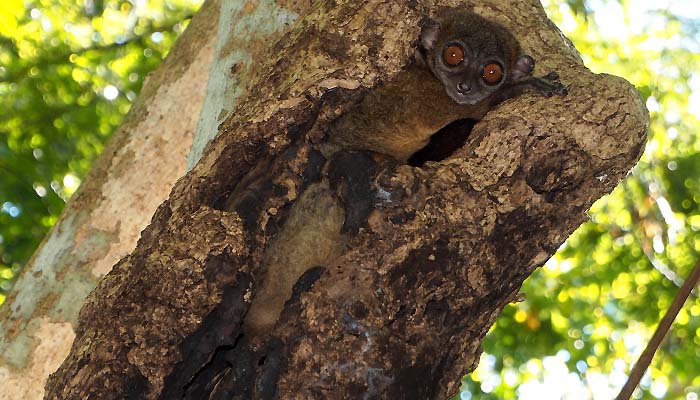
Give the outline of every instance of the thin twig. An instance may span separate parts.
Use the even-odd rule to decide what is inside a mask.
[[[631,371],[629,375],[628,380],[615,400],[629,400],[634,391],[648,367],[655,353],[668,332],[678,313],[687,299],[700,278],[700,260],[694,268],[679,291],[674,300],[659,324],[654,334]]]

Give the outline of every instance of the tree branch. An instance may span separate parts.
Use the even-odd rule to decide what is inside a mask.
[[[672,324],[683,305],[697,284],[700,279],[700,260],[693,269],[675,297],[673,302],[660,322],[654,334],[631,371],[627,380],[616,399],[619,400],[629,400],[650,364],[654,356],[660,345],[668,333]]]
[[[483,337],[525,278],[548,258],[584,219],[591,202],[612,190],[641,155],[649,119],[640,96],[629,83],[617,77],[591,74],[534,0],[510,4],[506,15],[501,1],[371,1],[320,2],[294,24],[281,41],[257,47],[250,56],[256,68],[244,78],[251,89],[241,98],[201,160],[175,187],[143,233],[136,250],[117,265],[85,302],[72,353],[47,384],[48,398],[130,396],[139,391],[149,398],[255,397],[316,398],[445,398],[457,392],[462,375],[477,366]],[[330,154],[325,146],[346,134],[341,118],[363,110],[363,100],[377,97],[399,107],[406,98],[386,87],[429,88],[431,81],[409,69],[421,21],[451,7],[478,6],[483,15],[504,24],[546,71],[556,70],[570,90],[567,98],[520,97],[504,102],[476,125],[463,146],[444,160],[413,167],[404,162],[373,156],[372,139],[364,149],[346,148]],[[435,96],[415,96],[417,103],[410,105],[416,126],[435,126]],[[282,308],[269,324],[249,320],[247,313],[260,301]],[[367,123],[390,133],[396,115],[388,114]],[[246,38],[237,37],[228,45],[234,47]]]

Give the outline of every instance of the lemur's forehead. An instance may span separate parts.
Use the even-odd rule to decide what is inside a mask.
[[[503,43],[503,38],[498,37],[496,33],[499,28],[496,24],[493,24],[486,20],[479,18],[479,24],[467,24],[466,21],[461,23],[449,22],[444,25],[439,39],[439,45],[444,47],[452,42],[460,42],[464,44],[466,49],[475,56],[502,55],[505,50],[506,43]]]

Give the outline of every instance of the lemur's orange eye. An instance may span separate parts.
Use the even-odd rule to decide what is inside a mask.
[[[486,84],[490,85],[494,85],[500,83],[503,78],[503,70],[500,64],[494,62],[487,64],[484,68],[482,77]]]
[[[445,63],[450,66],[456,66],[461,63],[464,59],[464,51],[462,47],[456,44],[453,44],[446,47],[443,52],[442,56]]]

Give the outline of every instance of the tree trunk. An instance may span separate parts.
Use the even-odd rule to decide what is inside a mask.
[[[592,202],[615,187],[641,155],[649,119],[640,96],[625,80],[586,71],[573,47],[548,20],[537,1],[512,2],[505,10],[501,1],[344,1],[283,4],[299,13],[299,18],[267,39],[244,44],[250,54],[231,65],[221,85],[239,90],[227,116],[196,166],[176,184],[143,233],[133,253],[121,260],[88,297],[81,311],[71,353],[47,384],[47,398],[445,398],[457,392],[461,376],[476,367],[483,337],[505,305],[516,299],[522,281],[550,256],[584,219]],[[399,115],[411,106],[410,125],[417,127],[438,126],[439,111],[452,106],[430,93],[438,83],[410,65],[422,19],[445,12],[445,7],[469,8],[507,27],[546,72],[557,70],[570,95],[550,98],[524,95],[500,105],[474,126],[461,147],[442,155],[436,163],[376,156],[402,139],[391,135],[408,133]],[[254,15],[269,4],[222,0],[222,19],[245,12]],[[219,61],[236,54],[241,38],[228,34],[227,46],[217,46]],[[393,107],[397,114],[373,113],[369,104]],[[466,135],[463,120],[448,126]],[[377,138],[359,135],[360,130],[382,132]],[[240,29],[220,24],[227,33]]]

